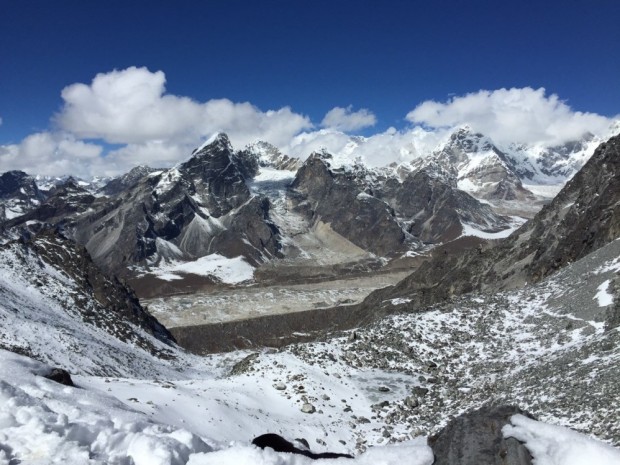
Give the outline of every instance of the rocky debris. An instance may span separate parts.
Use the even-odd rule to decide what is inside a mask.
[[[607,309],[605,319],[605,327],[606,331],[610,331],[616,328],[620,327],[620,277],[615,277],[612,282],[610,287],[612,288],[613,296],[613,304]]]
[[[255,352],[245,357],[240,361],[235,364],[232,368],[230,372],[230,376],[235,376],[247,373],[252,371],[254,363],[258,360],[260,354]]]
[[[316,412],[316,410],[315,406],[309,403],[304,403],[301,409],[302,412],[304,413],[311,414]]]
[[[73,387],[75,386],[68,371],[64,369],[60,368],[52,368],[49,372],[43,375],[46,378],[53,381],[63,385]]]
[[[408,310],[356,329],[356,341],[348,341],[348,331],[335,338],[325,336],[328,343],[297,344],[283,349],[314,365],[340,373],[345,382],[355,377],[354,373],[382,371],[410,377],[396,398],[378,399],[371,407],[374,430],[362,433],[377,440],[382,437],[383,426],[399,426],[390,434],[389,443],[405,440],[418,436],[435,434],[451,418],[456,418],[464,411],[487,405],[518,405],[543,421],[570,427],[616,445],[620,445],[620,426],[616,419],[620,404],[620,366],[616,363],[620,352],[620,331],[605,329],[605,318],[612,306],[600,306],[596,298],[602,283],[615,280],[620,248],[620,241],[613,241],[541,282],[521,289],[490,294],[472,294],[456,297],[448,302],[425,308],[424,313]],[[328,355],[338,353],[337,360],[330,359]],[[615,289],[610,285],[607,292],[615,294]]]
[[[453,420],[437,434],[429,438],[429,444],[433,450],[435,457],[434,465],[532,465],[532,458],[526,447],[514,438],[503,438],[502,429],[506,424],[510,424],[510,417],[516,414],[526,414],[518,408],[513,406],[499,406],[497,407],[484,407],[461,415]]]

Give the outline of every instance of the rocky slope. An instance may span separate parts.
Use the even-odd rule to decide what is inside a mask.
[[[355,244],[378,255],[385,256],[395,255],[420,246],[420,242],[438,243],[452,240],[463,234],[463,224],[470,224],[481,230],[494,232],[510,227],[507,219],[497,215],[488,207],[439,177],[425,167],[399,176],[389,170],[377,171],[370,170],[361,165],[338,167],[332,166],[330,154],[314,153],[300,168],[291,186],[295,193],[294,202],[295,208],[309,217],[311,221],[328,223],[337,232]]]
[[[29,239],[10,242],[0,247],[0,346],[4,349],[28,355],[38,360],[58,363],[61,355],[63,368],[90,373],[129,374],[133,369],[138,373],[146,373],[158,364],[157,360],[174,358],[173,344],[174,340],[169,332],[141,306],[134,293],[118,280],[104,275],[92,261],[84,248],[52,231],[44,231]]]

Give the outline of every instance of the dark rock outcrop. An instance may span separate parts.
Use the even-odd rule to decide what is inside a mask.
[[[131,265],[157,264],[162,260],[194,260],[207,254],[218,253],[231,258],[241,255],[254,265],[280,255],[279,232],[269,218],[269,200],[252,194],[247,185],[258,169],[258,158],[234,152],[226,135],[220,134],[213,141],[196,152],[188,161],[168,170],[156,172],[145,167],[136,168],[126,175],[109,183],[103,190],[113,196],[96,198],[71,180],[52,189],[49,199],[34,211],[7,223],[7,227],[26,229],[31,233],[46,227],[59,228],[68,237],[85,246],[95,262],[107,272],[123,276],[131,276]]]
[[[516,407],[510,406],[502,406],[498,407],[484,407],[461,415],[453,420],[437,434],[429,439],[429,445],[433,450],[435,457],[434,465],[532,465],[532,456],[524,445],[515,439],[503,437],[502,429],[505,425],[510,423],[510,417],[516,414],[528,415]]]
[[[271,433],[264,434],[253,439],[252,444],[262,449],[266,448],[270,448],[277,452],[293,453],[305,456],[314,459],[343,458],[353,458],[353,456],[346,454],[333,453],[329,452],[323,453],[314,453],[308,450],[304,450],[297,447],[292,443],[288,441],[281,436]]]
[[[311,222],[321,221],[330,225],[333,230],[353,243],[363,249],[382,256],[387,256],[403,250],[406,236],[398,222],[394,210],[385,202],[364,191],[363,186],[355,172],[331,168],[329,163],[330,155],[313,153],[298,171],[291,187],[297,192],[296,209],[307,215]]]
[[[106,183],[98,192],[110,196],[117,195],[133,187],[143,178],[149,174],[158,170],[144,165],[140,165],[133,168],[127,173],[121,176],[115,178]]]
[[[44,375],[45,378],[66,386],[74,387],[75,386],[68,371],[64,369],[60,368],[52,368],[49,372]]]
[[[9,171],[0,175],[0,221],[8,220],[22,215],[33,209],[37,208],[44,199],[45,195],[38,188],[34,178],[21,171]]]
[[[457,189],[445,181],[444,177],[434,175],[434,170],[425,167],[408,175],[402,182],[395,186],[395,182],[387,183],[381,195],[402,217],[411,220],[409,232],[424,242],[447,242],[455,239],[463,233],[462,223],[474,225],[479,229],[494,232],[509,227],[506,219],[495,214],[489,206],[481,203],[465,192]]]

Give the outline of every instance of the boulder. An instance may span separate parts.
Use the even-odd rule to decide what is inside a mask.
[[[461,415],[453,420],[437,434],[431,437],[428,442],[435,456],[434,465],[532,465],[532,459],[531,455],[524,445],[514,438],[505,438],[502,433],[502,428],[509,423],[512,416],[518,414],[530,416],[517,407],[511,406],[486,406],[477,410],[471,411]]]

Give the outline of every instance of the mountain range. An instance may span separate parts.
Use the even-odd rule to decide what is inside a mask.
[[[353,463],[480,464],[584,463],[619,464],[620,430],[617,422],[619,334],[620,136],[612,137],[587,154],[592,138],[551,150],[538,161],[517,147],[502,150],[487,138],[462,126],[428,157],[397,165],[372,168],[361,162],[342,163],[342,155],[316,152],[303,161],[288,157],[263,141],[236,152],[223,133],[208,141],[181,164],[169,169],[139,168],[95,186],[70,177],[45,186],[23,172],[0,175],[0,193],[3,215],[0,254],[0,366],[4,375],[0,387],[0,461],[22,464],[52,457],[67,463],[310,463],[308,458],[251,446],[252,438],[271,431],[286,437],[302,450],[354,454]],[[399,262],[410,274],[395,285],[371,292],[362,302],[216,324],[168,330],[153,315],[127,283],[190,281],[199,278],[242,292],[258,268],[268,270],[286,285],[288,271],[300,265],[328,268],[354,262],[368,274],[380,273]],[[553,180],[561,188],[553,200],[541,198],[540,182]],[[247,350],[204,356],[210,347]],[[567,425],[591,437],[562,428]]]
[[[159,281],[171,264],[192,263],[205,257],[242,260],[255,269],[270,263],[293,264],[362,263],[375,267],[467,236],[490,239],[506,236],[550,200],[542,194],[558,190],[584,164],[598,140],[590,134],[562,146],[531,149],[514,145],[502,150],[488,138],[465,126],[457,128],[448,139],[425,157],[374,168],[358,160],[344,162],[343,154],[313,153],[304,161],[287,156],[264,141],[235,152],[225,134],[218,134],[194,151],[188,160],[170,169],[155,169],[140,165],[118,178],[98,178],[88,182],[69,177],[54,179],[29,176],[21,172],[6,172],[0,179],[0,202],[3,237],[16,238],[52,228],[87,248],[95,263],[106,271],[133,280]],[[220,282],[217,276],[207,271],[191,279],[201,282]],[[181,280],[193,274],[178,267]],[[352,139],[352,144],[363,144],[362,139]]]

